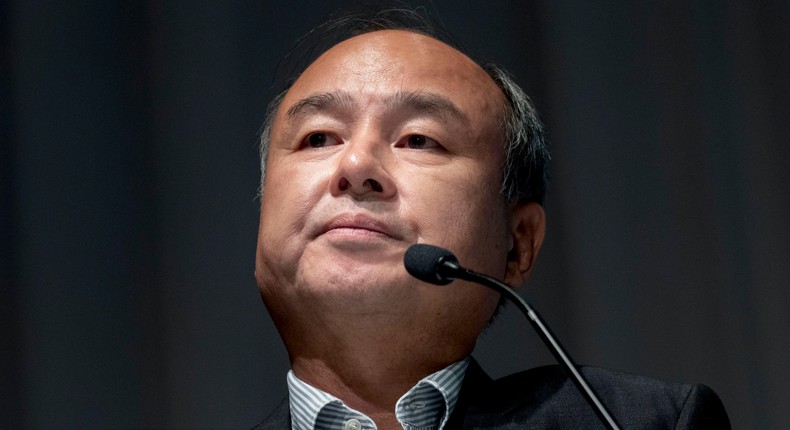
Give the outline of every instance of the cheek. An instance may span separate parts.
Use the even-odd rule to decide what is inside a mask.
[[[295,163],[280,162],[268,168],[262,195],[262,215],[261,220],[264,225],[274,225],[274,229],[282,229],[295,226],[304,221],[304,215],[314,204],[326,187],[325,183],[327,174],[321,174],[325,170],[317,166],[306,166]]]
[[[296,257],[294,254],[298,254],[298,244],[304,229],[307,217],[320,195],[320,188],[321,178],[315,175],[304,175],[305,169],[290,168],[286,165],[269,168],[262,194],[258,248],[259,255],[264,258],[270,255],[287,261]]]
[[[506,266],[507,247],[509,243],[509,223],[506,210],[499,193],[500,183],[484,179],[495,175],[474,174],[475,170],[467,167],[460,174],[449,176],[435,176],[425,181],[415,182],[420,188],[411,187],[404,190],[404,202],[411,217],[419,227],[420,242],[430,243],[447,248],[457,256],[461,263],[472,269],[499,276]]]

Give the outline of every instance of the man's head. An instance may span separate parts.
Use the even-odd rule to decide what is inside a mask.
[[[543,126],[530,99],[503,68],[491,63],[481,66],[505,95],[506,102],[503,106],[502,125],[506,160],[502,170],[502,194],[508,201],[522,203],[533,201],[542,205],[545,197],[549,173],[549,156]],[[301,73],[317,56],[338,43],[355,36],[375,31],[400,29],[425,35],[442,42],[459,51],[464,52],[450,35],[422,9],[385,8],[374,12],[345,13],[322,24],[303,38],[288,58],[285,76],[281,78],[284,90],[270,102],[261,135],[260,155],[261,161],[262,185],[264,181],[271,129],[278,109],[287,91]]]
[[[519,286],[528,276],[543,238],[544,216],[540,206],[545,188],[545,149],[538,120],[523,93],[498,69],[484,70],[461,52],[434,38],[413,31],[381,30],[364,33],[338,43],[313,62],[277,101],[264,134],[265,180],[263,187],[256,276],[264,299],[293,357],[313,357],[356,341],[389,339],[392,347],[402,347],[404,335],[414,342],[432,345],[436,364],[467,355],[497,305],[498,295],[484,288],[459,281],[445,289],[413,280],[402,266],[403,253],[412,243],[430,243],[452,250],[464,265]]]

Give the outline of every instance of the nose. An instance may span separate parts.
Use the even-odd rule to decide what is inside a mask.
[[[395,185],[386,167],[390,156],[387,151],[388,145],[382,142],[361,139],[355,142],[347,142],[340,155],[330,185],[331,193],[336,196],[348,194],[357,199],[387,199],[395,194]]]

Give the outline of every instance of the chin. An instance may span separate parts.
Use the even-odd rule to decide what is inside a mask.
[[[336,264],[323,270],[315,270],[310,273],[306,273],[303,282],[307,288],[337,294],[347,293],[352,294],[379,294],[383,292],[392,292],[403,289],[405,283],[403,277],[391,270],[384,271],[379,268],[356,264]]]
[[[319,304],[323,302],[335,307],[354,313],[390,312],[397,308],[414,307],[425,298],[420,288],[431,289],[436,287],[425,285],[421,286],[400,267],[393,268],[392,265],[365,265],[350,263],[352,264],[334,264],[324,268],[309,270],[299,282],[301,293],[312,296]]]

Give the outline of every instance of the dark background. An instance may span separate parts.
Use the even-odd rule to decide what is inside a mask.
[[[316,0],[288,6],[274,1],[14,1],[0,2],[2,49],[0,100],[0,282],[1,340],[0,428],[88,428],[115,427],[245,428],[262,419],[285,395],[286,354],[257,294],[253,271],[258,209],[255,197],[259,179],[256,142],[277,64],[295,40],[336,7]],[[735,428],[790,429],[790,291],[790,177],[790,1],[670,1],[663,2],[547,0],[518,2],[436,1],[438,14],[463,45],[508,67],[533,97],[547,124],[553,144],[553,181],[547,203],[548,236],[533,280],[521,290],[542,312],[577,361],[668,379],[709,384],[722,396]],[[512,306],[478,345],[477,357],[494,376],[553,361]]]

